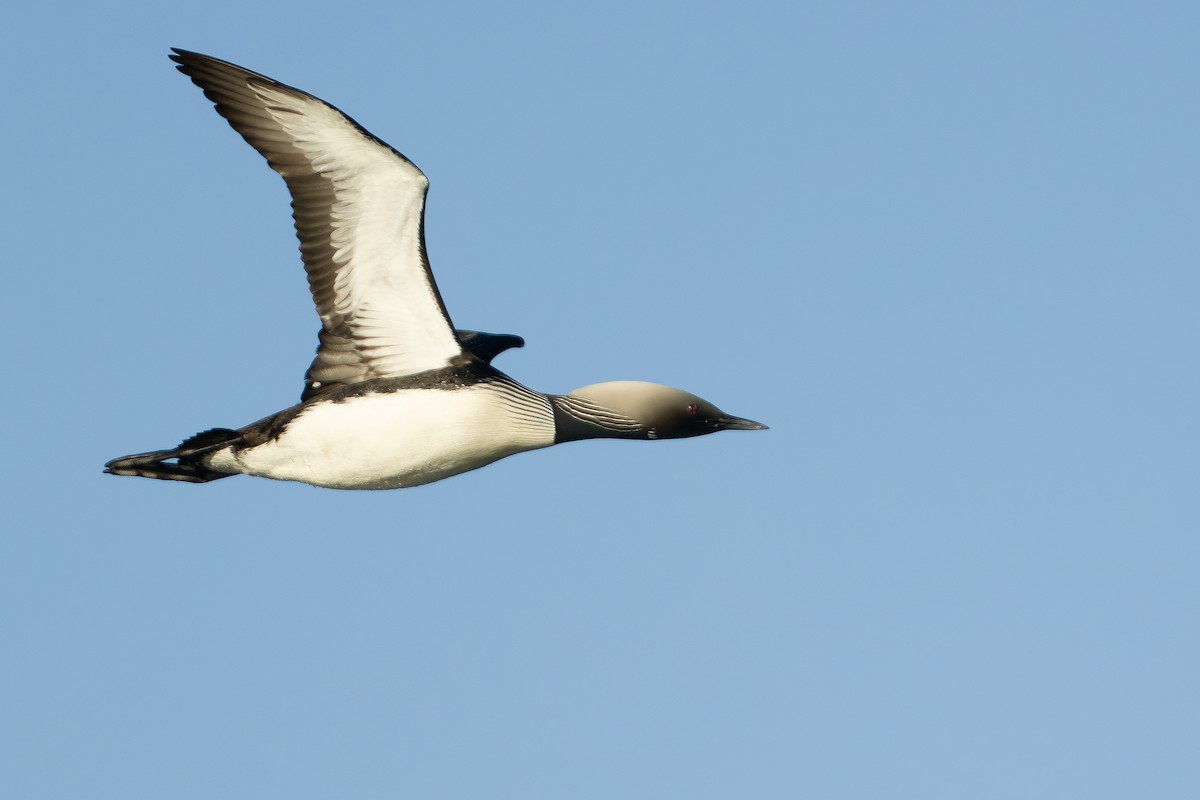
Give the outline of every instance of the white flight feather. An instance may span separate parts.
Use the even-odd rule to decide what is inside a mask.
[[[359,130],[338,111],[316,99],[291,90],[251,80],[250,86],[269,114],[308,160],[310,169],[331,182],[335,200],[327,210],[333,263],[334,312],[348,325],[352,338],[363,343],[363,353],[378,376],[396,377],[444,366],[462,351],[436,297],[422,256],[421,223],[428,180],[417,167]],[[286,167],[281,170],[287,178],[297,170]],[[327,329],[337,320],[324,319]]]

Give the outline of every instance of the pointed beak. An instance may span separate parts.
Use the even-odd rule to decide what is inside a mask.
[[[723,416],[718,419],[718,423],[721,430],[767,430],[769,427],[764,424],[741,418],[729,416]]]

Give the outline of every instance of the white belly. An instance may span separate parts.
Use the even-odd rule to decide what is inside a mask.
[[[290,422],[279,439],[235,453],[228,449],[216,452],[206,460],[210,468],[334,488],[385,489],[421,485],[481,467],[511,454],[548,446],[554,443],[554,424],[548,401],[540,397],[523,397],[514,404],[512,396],[482,386],[459,390],[413,389],[313,404]]]

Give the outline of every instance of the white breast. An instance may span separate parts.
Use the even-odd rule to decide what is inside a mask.
[[[384,489],[421,485],[484,466],[508,455],[552,445],[555,436],[552,410],[546,398],[493,383],[451,390],[411,389],[313,404],[290,422],[279,439],[234,454],[227,450],[213,454],[209,465],[215,469],[335,488]]]

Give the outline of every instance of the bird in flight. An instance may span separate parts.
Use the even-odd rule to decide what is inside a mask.
[[[312,296],[321,322],[317,354],[308,370],[299,403],[239,429],[214,428],[188,438],[175,448],[119,457],[106,463],[106,473],[200,483],[243,474],[342,489],[388,489],[422,485],[478,468],[510,455],[566,442],[593,438],[660,439],[691,437],[726,430],[762,430],[766,425],[726,414],[711,403],[682,390],[638,381],[599,382],[564,395],[545,394],[527,388],[490,365],[494,356],[525,343],[517,336],[455,329],[439,292],[425,252],[424,216],[428,179],[411,161],[330,104],[304,92],[228,62],[176,48],[170,56],[236,130],[284,179],[291,194],[295,226]]]

